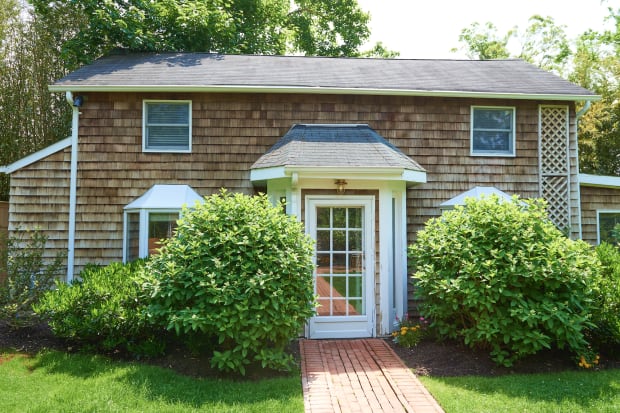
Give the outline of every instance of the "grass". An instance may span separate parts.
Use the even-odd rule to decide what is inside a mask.
[[[423,383],[447,413],[517,412],[538,413],[590,412],[605,413],[620,412],[620,369],[597,371],[574,371],[544,374],[510,375],[495,377],[479,377],[475,376],[457,377],[419,377]]]
[[[0,412],[64,412],[198,412],[303,412],[303,400],[300,379],[296,374],[283,378],[274,378],[257,381],[236,381],[212,379],[195,379],[179,375],[163,368],[133,363],[116,362],[99,356],[76,355],[53,351],[46,351],[32,357],[18,353],[0,351]]]

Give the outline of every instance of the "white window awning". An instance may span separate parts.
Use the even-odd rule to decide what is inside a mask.
[[[494,195],[498,196],[500,200],[510,201],[512,200],[512,196],[494,187],[477,186],[454,197],[449,200],[442,203],[439,206],[441,210],[447,210],[454,209],[455,206],[460,205],[465,205],[465,200],[468,198],[475,198],[488,197]]]
[[[196,201],[202,202],[203,198],[192,188],[188,185],[156,184],[141,196],[124,207],[124,210],[153,209],[180,209],[185,205],[192,207]]]

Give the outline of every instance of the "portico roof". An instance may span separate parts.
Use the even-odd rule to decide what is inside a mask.
[[[296,124],[266,153],[252,165],[252,181],[289,176],[294,171],[315,172],[364,172],[371,175],[374,173],[378,176],[388,174],[399,175],[403,181],[425,182],[426,171],[420,165],[382,137],[366,124]]]

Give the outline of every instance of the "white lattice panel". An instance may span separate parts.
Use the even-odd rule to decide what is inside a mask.
[[[555,176],[553,177],[543,177],[542,188],[542,196],[548,203],[548,213],[550,218],[558,228],[563,230],[570,227],[570,222],[569,218],[570,214],[569,200],[569,192],[568,177],[563,177]]]
[[[567,112],[565,107],[543,107],[541,109],[541,129],[540,133],[541,139],[541,165],[543,174],[568,174],[568,170],[567,153],[568,149],[567,128]]]
[[[570,173],[568,155],[568,111],[566,106],[541,106],[540,111],[540,131],[539,129],[541,194],[548,204],[548,212],[551,219],[557,227],[564,230],[570,228]]]

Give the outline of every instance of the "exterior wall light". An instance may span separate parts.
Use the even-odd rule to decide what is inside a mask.
[[[337,188],[336,190],[338,194],[344,194],[345,192],[345,188],[347,184],[347,181],[345,180],[340,179],[335,181],[335,184]]]

